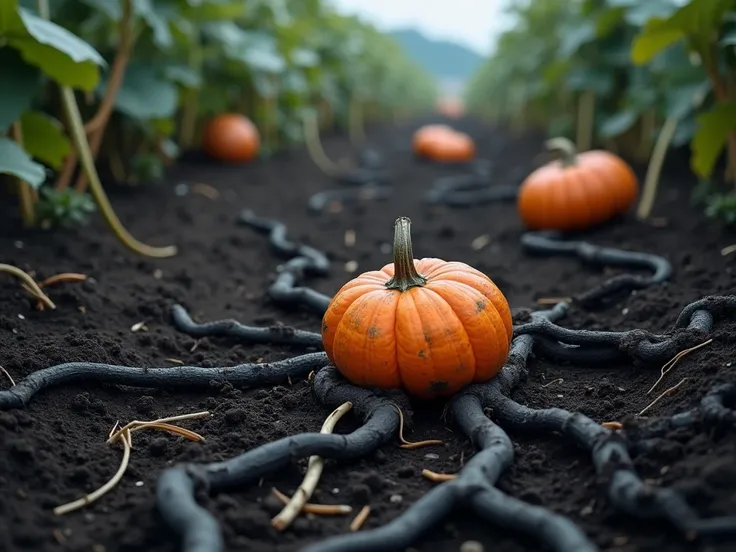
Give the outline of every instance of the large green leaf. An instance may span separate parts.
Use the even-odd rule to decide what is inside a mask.
[[[167,16],[172,14],[171,10],[167,10],[157,9],[158,6],[154,3],[154,0],[135,0],[134,5],[135,13],[143,19],[152,31],[154,43],[160,48],[165,49],[171,48],[174,43],[174,39],[169,24]]]
[[[23,112],[30,107],[31,103],[41,89],[41,75],[36,68],[25,63],[15,48],[0,48],[0,67],[2,67],[3,75],[0,79],[0,134],[6,131],[10,125],[18,120]]]
[[[8,37],[8,43],[19,50],[23,58],[29,63],[38,67],[46,74],[61,84],[88,91],[92,91],[99,81],[99,66],[106,66],[105,59],[89,44],[64,28],[52,22],[43,19],[23,9],[19,9],[19,14],[24,26],[24,32],[13,34]]]
[[[691,144],[692,148],[691,167],[696,174],[703,178],[707,178],[711,175],[715,165],[731,133],[736,131],[736,103],[724,103],[717,105],[710,110],[697,117],[698,125]]]
[[[647,63],[664,50],[685,37],[684,30],[670,20],[656,18],[649,20],[642,31],[636,38],[632,46],[631,55],[633,62],[641,65]]]
[[[122,85],[116,96],[115,105],[116,109],[128,116],[136,120],[167,119],[174,114],[178,105],[178,91],[175,85],[164,78],[157,67],[141,63],[131,63],[126,70]],[[104,92],[104,86],[99,92]]]
[[[14,176],[37,188],[45,181],[46,176],[46,172],[43,166],[34,162],[28,154],[15,142],[7,138],[0,137],[0,173]]]
[[[43,162],[55,169],[59,169],[64,159],[71,151],[71,145],[65,133],[61,124],[58,120],[43,113],[35,111],[26,111],[21,118],[22,133],[24,149],[34,158]]]
[[[0,3],[0,37],[9,35],[22,34],[25,32],[22,21],[18,12],[18,0],[2,0]]]

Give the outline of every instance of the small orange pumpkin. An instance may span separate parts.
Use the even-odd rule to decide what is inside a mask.
[[[429,124],[420,128],[414,133],[413,140],[413,150],[416,156],[427,157],[428,145],[432,142],[435,137],[441,137],[454,131],[448,125],[442,124]]]
[[[203,149],[210,156],[221,161],[233,163],[241,163],[250,161],[257,156],[260,148],[260,138],[258,130],[251,120],[241,114],[219,114],[210,120],[204,129],[203,138]]]
[[[451,163],[471,161],[475,156],[475,146],[473,141],[467,134],[455,131],[453,131],[449,134],[443,135],[438,138],[432,138],[427,147],[427,152],[429,157],[435,161]]]
[[[546,142],[547,149],[559,154],[560,158],[537,169],[526,178],[519,190],[517,206],[520,217],[529,230],[544,229],[565,231],[582,230],[607,221],[627,211],[637,198],[639,187],[637,177],[629,165],[618,156],[603,150],[592,150],[578,154],[573,143],[564,138],[556,138]]]
[[[380,270],[366,272],[345,284],[330,302],[322,321],[322,339],[328,357],[346,379],[358,386],[386,389],[401,388],[418,397],[427,398],[451,395],[470,383],[488,381],[502,369],[508,357],[513,331],[511,314],[507,300],[491,279],[481,272],[462,262],[449,262],[435,258],[413,259],[409,218],[401,217],[395,222],[394,261]]]

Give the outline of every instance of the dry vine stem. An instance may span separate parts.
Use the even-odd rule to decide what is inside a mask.
[[[168,422],[185,420],[210,416],[209,412],[199,412],[192,414],[181,415],[150,421],[133,421],[118,429],[119,422],[111,430],[106,443],[111,444],[121,440],[124,448],[123,457],[117,471],[111,479],[100,488],[81,498],[66,504],[56,507],[53,511],[55,515],[63,515],[81,508],[99,499],[116,486],[122,478],[129,464],[132,447],[132,432],[143,429],[157,429],[174,433],[193,441],[204,441],[203,437],[192,431],[169,424]]]
[[[442,445],[445,443],[440,440],[427,440],[416,442],[410,442],[405,439],[403,435],[404,421],[403,413],[398,405],[394,404],[393,406],[399,415],[399,438],[401,443],[400,448],[412,450],[415,449],[433,445]]]
[[[320,457],[315,455],[309,457],[307,470],[304,479],[292,497],[279,514],[272,519],[271,525],[279,531],[285,530],[293,521],[297,517],[311,497],[318,483],[322,473],[324,465],[324,460]],[[320,431],[323,434],[328,434],[333,432],[336,425],[339,421],[353,406],[351,402],[345,402],[331,413],[326,419]]]
[[[48,307],[54,311],[56,307],[49,297],[44,294],[40,287],[31,276],[22,270],[14,266],[5,264],[0,264],[0,272],[4,272],[12,275],[20,279],[25,284],[25,288]]]
[[[369,516],[371,510],[369,505],[365,505],[356,516],[353,520],[350,525],[350,531],[354,532],[360,530]]]
[[[305,142],[309,155],[317,167],[324,173],[329,176],[336,176],[343,172],[340,166],[333,161],[327,156],[320,139],[318,121],[316,111],[308,111],[303,116],[303,127]]]
[[[671,393],[675,391],[684,383],[689,379],[686,377],[681,380],[680,382],[664,391],[655,399],[648,405],[642,410],[641,410],[637,416],[641,417],[642,416],[663,398]]]
[[[50,277],[43,281],[38,283],[38,287],[42,288],[60,283],[87,281],[87,275],[78,273],[62,273]],[[27,284],[23,283],[22,287],[32,295],[38,299],[38,302],[36,306],[37,310],[44,311],[44,302]]]
[[[421,473],[422,476],[431,481],[437,483],[441,483],[453,480],[457,478],[457,474],[444,474],[435,472],[427,469],[423,469]]]
[[[655,200],[661,172],[667,151],[677,128],[679,121],[678,117],[669,117],[665,122],[660,132],[654,147],[646,175],[642,194],[640,202],[637,208],[636,215],[639,220],[644,220],[650,217]]]
[[[688,354],[697,350],[711,343],[714,340],[711,338],[706,341],[697,345],[679,352],[669,361],[662,366],[659,378],[647,392],[647,395],[651,393],[659,384],[664,378],[675,366],[679,361],[682,358]]]
[[[8,371],[2,366],[0,366],[0,373],[2,373],[9,381],[11,385],[12,388],[16,385],[14,380]]]
[[[353,509],[348,505],[343,505],[317,504],[307,502],[302,507],[301,512],[306,514],[321,515],[343,515],[351,513]],[[273,495],[285,505],[289,504],[291,499],[286,495],[275,488],[272,488],[271,491]]]

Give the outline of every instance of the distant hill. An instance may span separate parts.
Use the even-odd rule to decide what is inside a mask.
[[[484,60],[483,56],[468,48],[459,44],[444,40],[435,40],[427,37],[420,32],[412,28],[390,30],[386,33],[392,37],[404,47],[408,54],[412,58],[434,76],[441,80],[455,80],[464,81],[472,75],[480,66]]]

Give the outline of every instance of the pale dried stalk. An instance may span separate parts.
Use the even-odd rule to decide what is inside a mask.
[[[9,381],[11,385],[12,388],[16,385],[14,380],[8,371],[2,366],[0,366],[0,373],[2,373]]]
[[[369,516],[371,510],[369,505],[365,505],[356,516],[350,525],[350,531],[353,532],[360,530]]]
[[[336,505],[326,504],[305,503],[302,508],[301,512],[309,514],[320,515],[344,515],[352,512],[352,506],[341,504]],[[289,497],[275,488],[272,488],[272,494],[286,506],[290,501]]]
[[[342,168],[328,157],[324,149],[320,139],[318,121],[316,111],[305,113],[303,117],[303,127],[305,143],[308,152],[315,165],[324,173],[329,176],[336,176],[343,172]]]
[[[163,418],[150,421],[141,421],[135,420],[130,422],[116,432],[111,434],[107,442],[112,443],[116,441],[124,431],[130,431],[131,433],[151,426],[155,426],[163,424],[168,424],[171,422],[188,420],[202,418],[210,416],[210,411],[202,411],[199,412]]]
[[[711,343],[713,340],[712,338],[695,346],[681,351],[665,364],[661,368],[660,376],[646,394],[650,394],[659,384],[664,378],[675,366],[679,361],[682,358],[688,354],[697,350]]]
[[[271,525],[279,531],[286,529],[299,514],[299,513],[311,497],[318,483],[322,473],[324,465],[324,460],[317,455],[309,456],[308,465],[308,469],[302,482],[288,503],[277,516],[272,519]],[[337,423],[352,407],[352,402],[346,402],[333,411],[326,419],[320,431],[323,435],[332,433]]]
[[[45,295],[32,277],[22,270],[14,266],[6,264],[0,264],[0,272],[5,272],[18,278],[26,285],[30,292],[52,310],[56,308],[55,304]]]
[[[680,382],[664,391],[655,399],[641,411],[639,413],[637,416],[641,416],[644,414],[656,404],[664,397],[677,390],[683,383],[690,378],[685,377]]]
[[[399,432],[399,438],[401,443],[400,448],[411,450],[433,445],[442,445],[445,443],[440,440],[426,440],[418,442],[410,442],[405,439],[403,435],[404,421],[403,413],[398,405],[393,404],[394,409],[397,411],[400,419]]]
[[[53,511],[55,515],[60,516],[81,508],[97,500],[116,486],[122,478],[126,470],[129,463],[131,450],[132,446],[130,432],[126,430],[121,434],[124,448],[123,457],[119,467],[114,476],[104,485],[95,491],[75,501],[56,507]]]
[[[443,474],[432,471],[427,469],[422,469],[421,475],[430,481],[440,483],[444,482],[451,481],[457,478],[457,475],[453,474]]]

